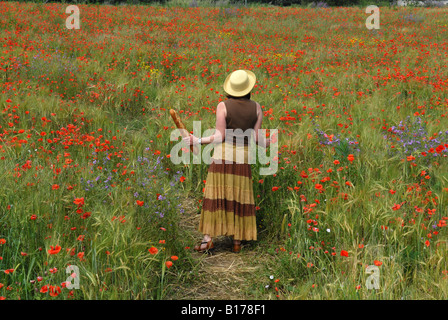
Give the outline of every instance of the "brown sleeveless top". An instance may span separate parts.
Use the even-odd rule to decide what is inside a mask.
[[[257,120],[257,105],[255,101],[248,99],[233,99],[231,98],[224,101],[226,108],[226,136],[225,141],[237,145],[248,145],[250,134],[252,130],[246,131],[246,130],[254,128]]]

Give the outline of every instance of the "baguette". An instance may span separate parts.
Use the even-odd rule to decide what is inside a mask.
[[[187,130],[186,129],[185,125],[184,125],[176,111],[172,109],[170,109],[170,114],[177,128],[180,129],[181,133],[184,138],[189,136],[189,134]],[[195,155],[198,154],[198,150],[196,146],[190,145],[190,149]]]

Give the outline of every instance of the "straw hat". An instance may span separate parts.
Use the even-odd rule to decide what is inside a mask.
[[[245,96],[247,94],[252,90],[254,86],[256,81],[256,77],[254,73],[248,70],[236,70],[227,76],[224,82],[223,88],[226,93],[232,96],[237,97]]]

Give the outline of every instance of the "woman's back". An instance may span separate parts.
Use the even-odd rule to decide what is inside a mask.
[[[240,144],[240,141],[238,141],[238,137],[242,138],[244,136],[244,145],[248,145],[248,132],[244,133],[247,129],[253,129],[257,121],[257,105],[255,101],[248,99],[233,99],[231,98],[224,101],[226,108],[226,142],[233,142],[233,144]],[[236,131],[234,133],[233,130],[238,130],[239,129],[243,131],[241,132]]]

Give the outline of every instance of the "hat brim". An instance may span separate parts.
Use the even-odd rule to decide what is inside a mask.
[[[256,82],[256,77],[254,73],[252,71],[242,69],[247,73],[249,80],[249,87],[242,91],[234,91],[230,86],[230,82],[229,80],[232,73],[227,76],[224,82],[223,88],[226,93],[230,95],[235,97],[239,97],[247,95],[253,88]]]

